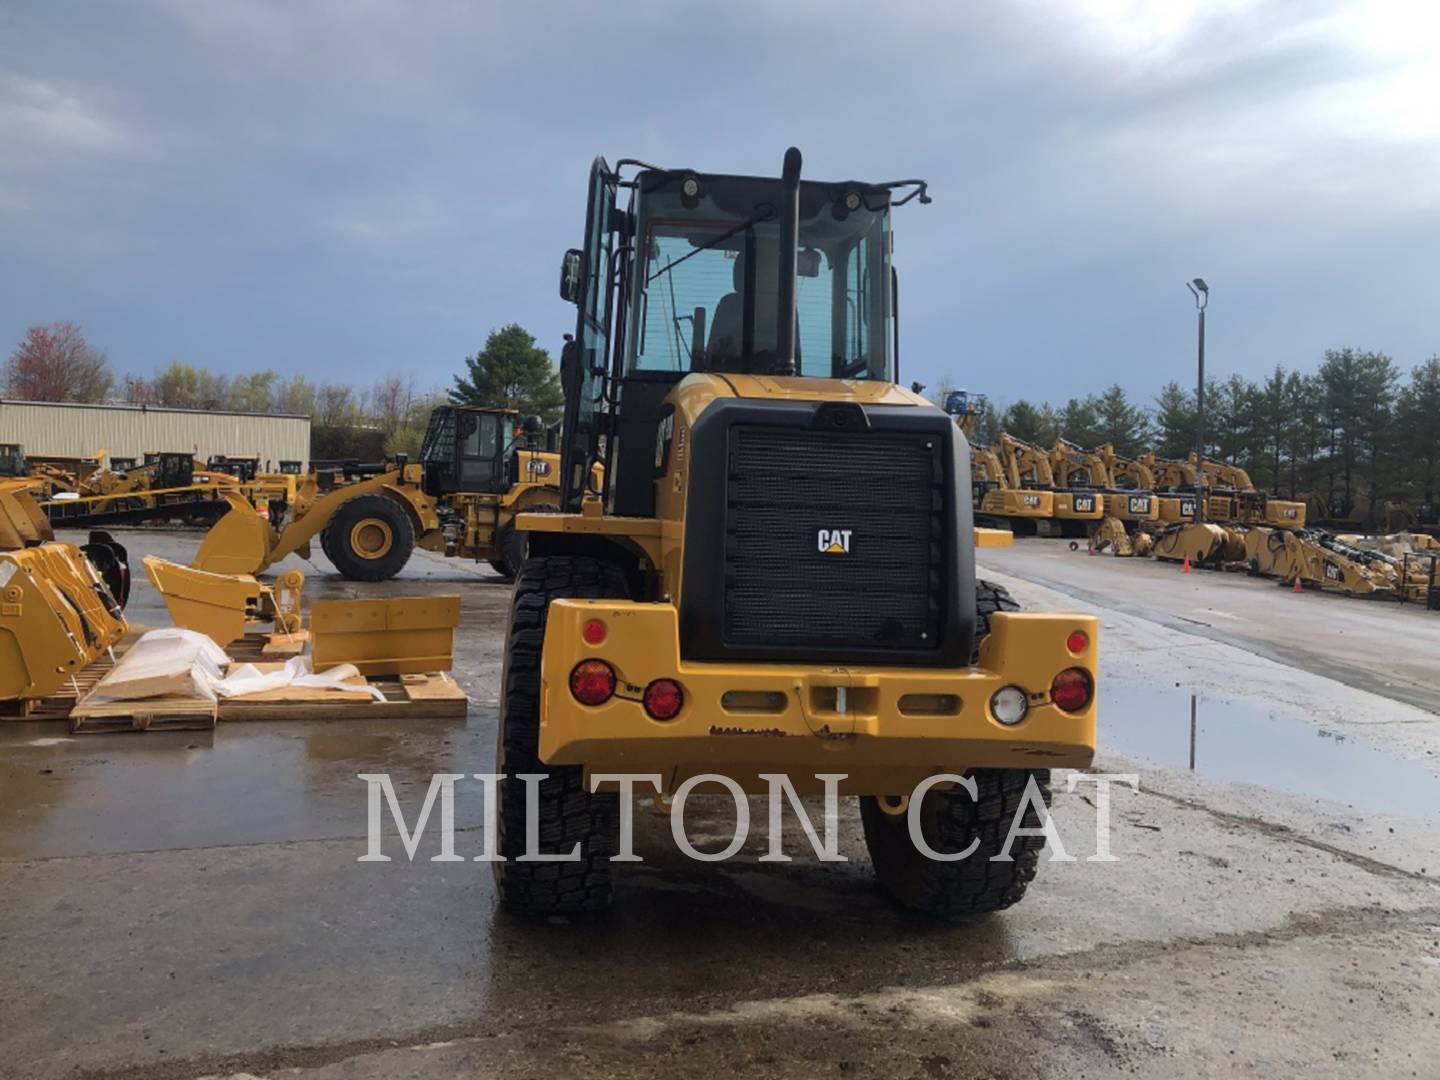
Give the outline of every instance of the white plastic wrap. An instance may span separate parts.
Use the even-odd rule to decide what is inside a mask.
[[[237,697],[267,691],[292,687],[307,689],[337,689],[355,692],[365,690],[377,701],[385,701],[384,695],[376,688],[363,681],[357,668],[352,664],[342,664],[318,674],[311,672],[309,656],[291,657],[277,670],[262,672],[253,664],[240,664],[232,668],[227,676],[217,682],[213,688],[221,697]]]

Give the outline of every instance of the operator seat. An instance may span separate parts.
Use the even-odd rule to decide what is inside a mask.
[[[709,333],[705,359],[705,370],[745,374],[770,373],[777,355],[778,264],[773,251],[761,250],[755,261],[755,293],[752,349],[747,356],[744,347],[744,306],[745,262],[743,255],[735,260],[732,270],[734,291],[721,298],[715,309]],[[799,319],[796,314],[796,362],[799,366]]]

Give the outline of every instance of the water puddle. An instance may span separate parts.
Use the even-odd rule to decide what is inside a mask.
[[[299,721],[277,726],[261,722],[220,726],[216,731],[130,733],[65,739],[30,736],[28,731],[0,731],[0,859],[363,836],[367,826],[367,790],[357,773],[387,772],[408,813],[423,799],[433,773],[489,772],[493,728],[447,720],[408,720],[398,733],[395,720]],[[455,819],[462,828],[477,824],[482,811],[477,798],[458,804]]]
[[[1098,739],[1102,754],[1106,748],[1221,781],[1246,783],[1302,796],[1322,798],[1366,811],[1440,820],[1440,779],[1419,763],[1397,758],[1319,723],[1270,713],[1203,694],[1195,699],[1192,722],[1192,695],[1186,691],[1110,683],[1101,691]]]

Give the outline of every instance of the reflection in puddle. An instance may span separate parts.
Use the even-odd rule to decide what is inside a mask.
[[[148,732],[47,740],[28,724],[0,730],[0,859],[364,836],[366,829],[366,787],[356,774],[374,771],[389,773],[407,812],[423,798],[433,773],[488,772],[494,728],[452,720],[407,720],[399,732],[391,720],[233,723],[205,732]],[[466,828],[477,822],[483,809],[474,799],[457,807],[457,824]]]
[[[1223,781],[1249,783],[1298,795],[1323,798],[1363,810],[1427,818],[1440,818],[1440,780],[1421,764],[1400,759],[1309,720],[1268,714],[1261,710],[1202,695],[1192,704],[1192,695],[1182,690],[1163,690],[1146,686],[1109,683],[1102,691],[1098,737],[1101,752],[1108,748]]]

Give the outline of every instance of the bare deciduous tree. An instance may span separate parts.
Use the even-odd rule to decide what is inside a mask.
[[[17,399],[54,402],[71,401],[92,403],[103,401],[112,389],[113,380],[105,353],[88,344],[77,324],[63,320],[46,326],[32,326],[3,366],[3,381],[6,396]]]
[[[378,427],[387,437],[393,434],[405,421],[415,396],[413,376],[404,376],[392,374],[376,382],[369,394],[370,410]]]
[[[347,426],[354,422],[357,411],[357,406],[352,388],[343,384],[325,383],[319,386],[315,393],[313,425],[320,428],[338,428]]]

